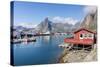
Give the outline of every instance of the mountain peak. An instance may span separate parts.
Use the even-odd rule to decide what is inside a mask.
[[[49,20],[47,16],[44,20],[47,21]]]

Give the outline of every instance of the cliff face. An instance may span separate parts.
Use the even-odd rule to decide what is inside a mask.
[[[86,16],[80,26],[80,28],[85,28],[89,29],[93,31],[96,31],[97,27],[97,12],[93,13],[91,13]]]

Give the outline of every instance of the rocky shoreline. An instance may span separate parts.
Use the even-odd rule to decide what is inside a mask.
[[[97,48],[96,44],[95,44],[93,49],[91,51],[81,50],[72,50],[68,51],[65,47],[64,50],[58,60],[58,63],[65,63],[78,62],[84,62],[93,61],[97,61]]]

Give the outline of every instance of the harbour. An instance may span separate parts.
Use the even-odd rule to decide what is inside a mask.
[[[60,46],[58,45],[62,43],[64,38],[66,37],[62,35],[63,36],[55,35],[53,36],[39,36],[36,38],[36,42],[26,42],[28,43],[24,42],[20,43],[15,44],[17,43],[13,44],[14,58],[14,60],[15,64],[13,65],[18,65],[31,64],[29,65],[34,64],[43,64],[47,63],[45,64],[53,63],[57,63],[58,59],[59,58],[61,54],[64,49],[59,47]]]

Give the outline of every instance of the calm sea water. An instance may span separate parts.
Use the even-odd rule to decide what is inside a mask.
[[[61,35],[57,35],[55,36],[41,36],[37,37],[37,38],[36,42],[24,43],[14,44],[13,49],[14,47],[13,51],[14,49],[14,65],[28,65],[43,64],[48,64],[57,63],[57,61],[59,57],[60,56],[62,51],[63,51],[63,48],[60,48],[58,45],[62,43],[64,38],[66,37]]]

